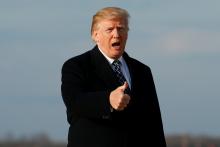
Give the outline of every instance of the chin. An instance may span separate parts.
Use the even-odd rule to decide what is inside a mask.
[[[112,57],[112,58],[117,59],[122,56],[123,53],[119,52],[121,53],[114,54]]]

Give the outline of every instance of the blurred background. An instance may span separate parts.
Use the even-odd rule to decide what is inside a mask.
[[[220,0],[186,0],[182,1],[174,0],[135,0],[128,0],[124,1],[114,0],[109,1],[97,0],[90,1],[74,0],[0,0],[0,140],[11,138],[26,138],[31,136],[35,138],[39,138],[39,134],[43,134],[43,138],[48,135],[51,140],[66,142],[67,138],[68,126],[66,119],[66,112],[62,99],[60,90],[61,80],[61,67],[65,60],[79,54],[91,49],[94,45],[90,37],[90,28],[92,17],[99,9],[108,6],[118,6],[127,9],[131,16],[129,36],[126,50],[129,55],[141,61],[151,67],[154,78],[160,104],[164,126],[164,130],[167,137],[177,134],[187,134],[195,136],[199,136],[204,135],[216,137],[220,137],[220,106],[220,70],[219,66],[220,60]]]

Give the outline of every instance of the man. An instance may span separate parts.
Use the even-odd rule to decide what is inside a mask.
[[[97,12],[93,17],[91,32],[92,38],[96,44],[94,48],[80,55],[67,60],[62,67],[62,87],[61,85],[62,96],[67,109],[67,118],[70,125],[68,137],[68,147],[138,147],[142,146],[145,147],[149,146],[154,147],[166,147],[166,145],[162,123],[160,110],[155,88],[152,75],[149,67],[132,58],[124,51],[125,49],[129,28],[128,23],[129,15],[126,10],[116,7],[106,7]]]

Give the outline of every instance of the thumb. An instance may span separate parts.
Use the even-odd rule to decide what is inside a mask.
[[[128,83],[126,82],[125,81],[123,85],[119,87],[121,91],[122,90],[124,93],[125,89],[129,88],[128,87]]]

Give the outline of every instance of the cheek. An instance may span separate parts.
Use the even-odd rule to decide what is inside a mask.
[[[127,40],[127,35],[124,39],[124,44],[126,44]]]
[[[128,34],[127,34],[123,37],[125,41],[127,40],[128,36]]]

